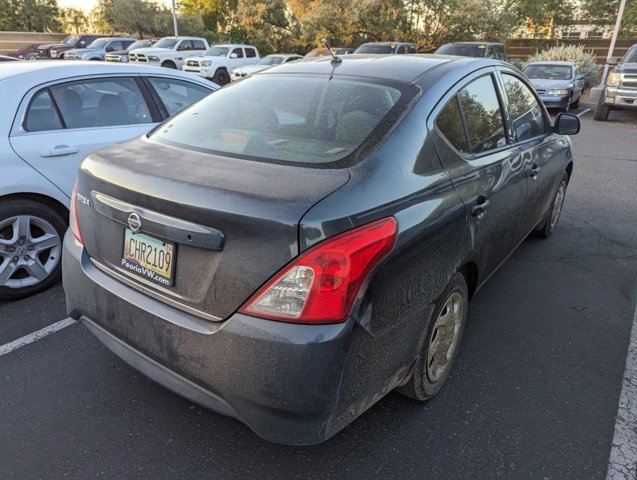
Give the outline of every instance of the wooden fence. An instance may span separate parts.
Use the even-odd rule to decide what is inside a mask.
[[[571,40],[561,39],[554,40],[540,39],[515,39],[507,41],[507,54],[510,59],[516,59],[525,60],[533,54],[539,51],[559,45],[583,45],[585,49],[590,50],[596,58],[598,64],[603,65],[605,63],[610,45],[610,39],[575,39]],[[637,39],[633,40],[618,40],[614,50],[613,56],[618,57],[623,56],[632,45],[637,44]]]
[[[0,55],[5,55],[8,53],[16,51],[31,44],[36,44],[57,43],[64,39],[69,34],[61,33],[43,33],[21,32],[0,32]]]

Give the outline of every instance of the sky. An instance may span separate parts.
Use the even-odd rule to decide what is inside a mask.
[[[98,0],[58,0],[58,5],[61,7],[71,7],[80,8],[88,12],[94,7]],[[171,0],[157,0],[158,3],[163,4],[170,6],[171,4]]]

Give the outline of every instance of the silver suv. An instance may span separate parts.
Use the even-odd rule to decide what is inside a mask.
[[[594,119],[600,121],[606,121],[611,110],[633,110],[637,111],[637,44],[634,44],[628,51],[613,70],[608,75],[605,86],[598,102],[594,115]]]

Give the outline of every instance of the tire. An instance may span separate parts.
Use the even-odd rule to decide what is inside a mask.
[[[177,69],[177,67],[175,63],[171,61],[164,61],[161,65],[162,67],[167,68],[173,69]]]
[[[539,238],[547,238],[552,235],[556,227],[560,217],[568,183],[568,176],[565,171],[561,180],[552,202],[544,218],[536,228],[534,232]]]
[[[450,373],[458,354],[464,331],[468,306],[468,290],[466,281],[462,273],[456,272],[435,305],[433,312],[426,324],[425,329],[426,333],[421,353],[417,361],[413,372],[407,383],[395,390],[401,394],[419,401],[424,401],[434,396],[439,392]],[[446,325],[439,323],[446,318],[453,325]],[[436,359],[444,359],[444,364],[437,364]],[[453,332],[449,331],[449,326],[453,327]],[[452,315],[455,309],[457,315]],[[440,354],[446,350],[446,355]],[[449,309],[450,303],[454,307]],[[451,338],[447,337],[451,333]],[[438,340],[436,349],[436,339]]]
[[[610,107],[603,103],[603,94],[602,94],[595,109],[594,116],[594,120],[599,121],[607,121],[609,116],[610,111]]]
[[[576,101],[571,104],[572,108],[577,109],[580,107],[581,93],[580,95]]]
[[[215,74],[212,79],[213,82],[221,86],[225,85],[230,82],[230,77],[226,69],[224,68],[220,68],[216,70]]]
[[[11,200],[0,203],[0,301],[23,298],[45,290],[60,280],[61,272],[62,240],[67,227],[66,221],[54,210],[48,206],[31,200]]]

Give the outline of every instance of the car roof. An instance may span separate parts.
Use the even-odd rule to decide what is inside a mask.
[[[50,60],[46,61],[26,61],[8,62],[0,68],[0,80],[21,76],[37,75],[42,82],[68,77],[88,75],[113,74],[155,74],[164,75],[168,73],[180,77],[198,80],[196,76],[177,70],[168,71],[164,68],[145,65],[123,64],[107,62],[81,61]]]
[[[464,42],[451,42],[444,45],[503,45],[502,43],[496,42],[491,42],[485,41],[487,42],[473,41],[468,41]]]
[[[399,81],[406,83],[413,83],[425,73],[443,65],[472,66],[476,68],[492,65],[502,65],[502,62],[491,59],[453,56],[424,54],[394,55],[382,55],[351,54],[340,57],[341,63],[336,66],[331,65],[331,57],[321,57],[300,62],[287,63],[266,70],[261,74],[288,73],[321,74],[354,76]]]
[[[301,57],[303,56],[298,54],[292,53],[272,53],[274,54],[269,54],[265,56],[267,57],[271,57],[275,56],[280,57],[288,57],[297,56]]]
[[[214,44],[210,46],[210,48],[217,47],[232,47],[239,48],[237,47],[250,48],[257,48],[252,45],[244,44],[232,44],[226,43],[224,44]]]
[[[527,66],[530,65],[540,65],[538,64],[545,65],[556,65],[569,66],[573,66],[574,64],[573,62],[563,61],[549,61],[537,60],[539,61],[534,61],[529,63]]]

